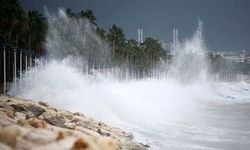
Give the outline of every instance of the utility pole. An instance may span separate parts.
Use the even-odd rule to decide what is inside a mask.
[[[29,61],[30,65],[29,63],[29,69],[33,68],[32,67],[32,55],[30,53],[30,60],[29,58],[30,62]]]
[[[3,62],[4,66],[4,85],[3,90],[5,91],[3,91],[5,96],[6,92],[6,89],[7,91],[6,86],[6,52],[5,47],[4,45],[3,53],[4,57],[3,55],[4,59],[3,61],[5,62]]]
[[[16,86],[17,75],[17,71],[16,66],[17,68],[16,63],[16,49],[14,49],[14,83]]]
[[[19,74],[21,75],[19,75],[21,79],[22,75],[22,51],[20,49],[20,73]]]
[[[25,72],[27,72],[28,62],[27,53],[26,51],[25,58]]]

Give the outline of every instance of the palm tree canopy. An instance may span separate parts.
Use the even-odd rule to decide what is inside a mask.
[[[87,10],[84,11],[83,9],[80,13],[80,17],[82,18],[86,18],[89,19],[91,23],[93,23],[95,26],[96,24],[97,19],[92,10],[87,9]]]

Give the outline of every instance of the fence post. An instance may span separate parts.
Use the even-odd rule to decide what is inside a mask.
[[[6,52],[5,47],[4,45],[3,53],[4,61],[3,59],[4,63],[3,61],[4,67],[4,72],[3,70],[4,74],[4,85],[3,89],[4,91],[3,92],[5,96],[6,92],[6,89],[7,91],[6,86]]]
[[[32,55],[30,53],[29,64],[29,69],[33,68],[32,67]]]
[[[17,74],[17,69],[16,62],[17,64],[16,59],[16,49],[14,49],[14,83],[16,86]]]
[[[20,49],[20,75],[19,75],[21,79],[22,77],[22,51]]]
[[[27,56],[27,52],[26,51],[25,58],[25,72],[27,72],[28,64]]]

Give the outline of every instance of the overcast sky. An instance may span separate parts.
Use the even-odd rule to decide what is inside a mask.
[[[43,12],[43,7],[47,6],[50,11],[56,11],[59,7],[66,8],[71,8],[74,12],[78,12],[83,9],[89,9],[93,10],[98,20],[98,25],[106,29],[112,26],[112,24],[116,24],[124,29],[127,38],[132,38],[137,39],[137,28],[142,26],[145,36],[150,36],[169,42],[172,38],[172,31],[173,27],[177,26],[179,30],[179,36],[183,39],[191,37],[196,28],[198,19],[202,20],[204,27],[204,36],[208,48],[212,50],[228,50],[232,51],[241,50],[245,50],[250,51],[250,0],[21,0],[21,4],[28,10],[37,9]]]

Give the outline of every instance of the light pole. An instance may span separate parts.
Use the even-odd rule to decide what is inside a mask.
[[[4,67],[4,72],[3,70],[4,74],[4,85],[3,89],[5,91],[3,91],[5,96],[6,92],[6,52],[5,47],[4,45],[3,53],[4,61],[3,59],[4,63],[3,61]]]
[[[27,52],[25,55],[25,72],[27,72],[28,64]]]
[[[14,85],[16,85],[17,74],[16,69],[16,49],[14,49]]]
[[[20,49],[20,75],[19,75],[21,79],[22,77],[22,51]]]
[[[32,65],[32,55],[30,53],[30,60],[29,58],[30,62],[29,61],[30,65],[29,63],[29,69],[31,69]]]

